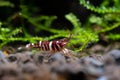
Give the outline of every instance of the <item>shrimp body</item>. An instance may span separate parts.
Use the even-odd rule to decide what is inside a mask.
[[[31,43],[26,45],[27,48],[38,48],[44,51],[46,51],[57,52],[62,51],[64,55],[65,54],[68,53],[68,49],[65,48],[65,47],[68,43],[71,38],[71,33],[70,36],[68,38],[58,39],[60,40],[46,41],[40,41],[36,43]]]

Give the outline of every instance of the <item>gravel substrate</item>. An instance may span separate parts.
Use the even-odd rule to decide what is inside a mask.
[[[103,55],[98,55],[94,54],[87,56],[86,56],[79,58],[74,58],[64,57],[65,56],[61,55],[61,52],[58,52],[47,58],[45,54],[48,52],[39,52],[35,54],[31,54],[31,52],[29,51],[22,52],[14,54],[10,54],[9,56],[5,57],[1,51],[0,54],[0,80],[120,80],[120,50],[114,49],[116,50],[112,50],[107,53]]]

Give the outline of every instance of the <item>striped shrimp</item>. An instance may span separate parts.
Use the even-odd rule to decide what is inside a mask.
[[[26,45],[27,48],[38,48],[42,50],[43,51],[51,51],[53,53],[57,52],[62,51],[62,54],[69,57],[72,55],[70,54],[68,49],[64,47],[67,45],[71,38],[71,33],[68,38],[58,39],[60,40],[46,41],[40,41],[36,43],[31,43]]]

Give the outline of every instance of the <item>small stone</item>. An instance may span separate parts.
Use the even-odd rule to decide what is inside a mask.
[[[2,51],[0,51],[0,58],[4,59],[6,56],[4,55]]]
[[[56,53],[49,58],[48,62],[51,63],[55,61],[59,61],[64,63],[65,61],[65,57],[59,52]]]
[[[116,64],[120,65],[120,50],[119,50],[113,49],[115,50],[112,50],[105,55],[110,57],[108,59],[111,57],[115,62]]]

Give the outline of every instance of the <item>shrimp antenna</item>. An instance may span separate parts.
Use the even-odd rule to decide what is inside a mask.
[[[70,33],[68,37],[68,40],[69,42],[72,36],[72,33]]]

